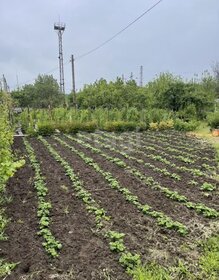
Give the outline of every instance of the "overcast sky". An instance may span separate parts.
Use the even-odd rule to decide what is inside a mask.
[[[11,89],[16,88],[17,84],[17,77],[20,86],[26,83],[31,83],[40,74],[46,73],[58,66],[58,37],[53,28],[54,23],[60,20],[66,24],[66,29],[63,35],[63,43],[65,67],[65,82],[66,92],[71,91],[71,66],[69,62],[71,54],[78,56],[94,48],[115,34],[159,0],[39,0],[35,1],[27,0],[0,0],[0,75],[4,74]],[[219,0],[163,0],[160,4],[119,36],[97,51],[85,57],[75,61],[76,85],[77,89],[102,77],[112,81],[118,76],[124,75],[127,80],[132,72],[139,83],[140,64],[144,66],[144,84],[161,72],[167,71],[186,78],[192,78],[195,73],[200,75],[206,68],[210,70],[212,65],[219,60]],[[59,68],[51,73],[59,81]]]

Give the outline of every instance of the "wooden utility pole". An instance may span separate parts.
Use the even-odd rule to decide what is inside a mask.
[[[140,66],[140,73],[139,86],[142,87],[143,87],[143,66]]]
[[[74,57],[72,54],[71,56],[72,72],[72,87],[73,99],[73,103],[76,109],[76,107],[77,103],[76,98],[75,81],[75,76],[74,61]]]

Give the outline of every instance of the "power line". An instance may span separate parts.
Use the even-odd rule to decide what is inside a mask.
[[[96,51],[114,39],[126,30],[135,23],[152,10],[164,0],[160,0],[157,2],[145,11],[134,20],[131,22],[125,27],[118,32],[107,40],[102,43],[96,47],[85,53],[76,57],[75,60],[77,60],[89,55],[90,54]],[[56,67],[45,73],[43,74],[46,75],[52,73],[59,69],[59,67]],[[34,81],[35,79],[36,78],[32,79],[22,83],[21,85],[25,85],[26,84]],[[69,61],[67,61],[63,64],[65,65],[71,62]]]
[[[107,40],[102,43],[96,47],[85,53],[75,58],[75,61],[77,58],[77,60],[82,58],[96,51],[114,39],[126,30],[131,26],[145,15],[148,13],[163,1],[164,0],[161,0],[155,3],[155,4],[145,11],[139,16],[125,27],[118,32]]]

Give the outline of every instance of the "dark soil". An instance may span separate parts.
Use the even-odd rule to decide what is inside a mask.
[[[49,190],[47,198],[52,204],[50,229],[54,236],[63,246],[57,259],[50,258],[42,246],[43,239],[37,235],[38,228],[37,207],[37,197],[34,187],[34,172],[28,159],[22,137],[16,137],[13,148],[16,154],[25,158],[26,164],[8,181],[7,192],[13,199],[6,207],[6,214],[11,220],[7,228],[8,240],[0,243],[0,257],[10,262],[18,263],[17,268],[5,279],[14,280],[27,280],[32,279],[37,280],[58,279],[91,280],[125,280],[130,278],[118,262],[118,255],[110,251],[109,242],[96,228],[94,216],[88,213],[83,203],[75,194],[72,184],[61,165],[55,161],[46,148],[40,141],[33,138],[29,140],[41,165],[42,174]],[[194,262],[197,257],[197,252],[182,251],[182,248],[193,243],[202,236],[211,221],[207,219],[177,202],[170,200],[158,191],[144,184],[123,169],[108,161],[101,156],[62,136],[64,140],[93,159],[104,170],[112,173],[121,185],[127,188],[134,194],[138,196],[140,202],[149,204],[154,210],[161,211],[170,217],[188,226],[190,233],[185,237],[180,236],[177,232],[163,228],[157,225],[156,220],[141,213],[117,191],[112,189],[103,176],[95,171],[92,167],[88,165],[77,155],[50,137],[45,138],[70,165],[82,180],[85,188],[90,192],[99,205],[105,209],[110,217],[110,229],[125,233],[125,245],[131,252],[141,254],[142,260],[147,261],[155,260],[164,265],[174,264],[175,260],[179,257],[185,260]],[[193,201],[202,202],[217,209],[217,199],[213,196],[207,199],[199,192],[191,192],[186,183],[187,177],[176,183],[171,179],[159,175],[133,161],[120,158],[126,162],[147,175],[153,177],[163,185],[179,191]],[[200,151],[193,152],[203,156],[212,156],[211,151],[203,146]],[[185,136],[181,136],[181,145],[189,146],[191,142]],[[121,157],[106,149],[102,149],[106,153],[117,157]],[[160,137],[166,139],[170,136],[161,133]],[[164,167],[162,163],[155,163],[159,167]],[[169,142],[174,144],[178,141],[173,139]],[[140,158],[138,154],[132,154]],[[151,134],[157,137],[156,133]]]
[[[164,163],[151,159],[141,154],[129,151],[129,155],[135,157],[139,159],[143,159],[145,163],[150,163],[161,169],[166,168],[169,172],[178,174],[182,177],[180,181],[175,180],[168,176],[163,175],[161,172],[159,173],[148,167],[146,167],[142,164],[140,164],[133,160],[126,159],[122,156],[117,153],[110,152],[112,155],[122,159],[122,160],[126,162],[130,165],[135,167],[148,176],[151,176],[163,186],[165,186],[175,191],[178,191],[180,194],[185,195],[189,198],[191,198],[191,201],[196,201],[204,203],[208,206],[219,210],[218,198],[219,197],[216,191],[209,193],[209,196],[204,196],[204,193],[199,188],[203,183],[207,182],[212,184],[218,186],[218,181],[210,178],[205,178],[192,176],[192,175],[185,172],[176,170],[176,169],[169,166]],[[192,186],[187,183],[191,180],[195,180],[198,184],[197,186]],[[176,160],[171,158],[171,153],[168,160],[178,165],[180,163]],[[193,168],[199,169],[201,164],[198,160]],[[115,147],[119,150],[119,141]],[[102,149],[106,152],[109,153],[107,149]],[[106,144],[109,144],[108,138]],[[181,163],[180,166],[186,166]],[[207,151],[205,156],[208,156]],[[154,154],[151,151],[150,154]],[[144,153],[147,154],[147,152]]]
[[[50,271],[49,259],[47,255],[45,254],[40,240],[37,235],[38,228],[37,211],[37,201],[33,184],[33,180],[34,174],[25,155],[25,150],[22,144],[22,139],[20,138],[15,138],[14,149],[21,155],[25,157],[26,162],[25,166],[18,170],[14,177],[9,180],[7,187],[8,196],[11,196],[13,200],[7,207],[6,214],[11,220],[7,228],[6,233],[8,237],[8,241],[2,242],[0,244],[1,251],[0,249],[1,258],[11,262],[19,263],[16,270],[12,273],[14,274],[6,278],[13,280],[18,279],[22,276],[36,271],[42,270],[42,268],[47,267]],[[42,280],[47,278],[38,278]]]
[[[110,188],[109,184],[105,180],[102,175],[97,173],[93,168],[85,164],[81,158],[52,139],[48,139],[48,140],[66,161],[73,167],[75,171],[83,180],[85,188],[91,192],[94,198],[107,212],[112,218],[113,225],[113,229],[127,234],[125,239],[127,247],[132,251],[141,252],[143,259],[148,257],[148,250],[161,248],[165,246],[165,249],[170,251],[172,255],[180,253],[174,248],[176,240],[177,239],[179,243],[184,243],[183,238],[180,237],[178,233],[167,230],[156,225],[155,220],[147,216],[143,215],[131,204],[125,201],[124,197],[118,192]],[[169,243],[166,247],[166,238],[168,235]]]
[[[37,203],[35,191],[33,187],[33,172],[26,158],[27,164],[21,169],[17,173],[8,184],[8,192],[13,198],[13,202],[8,205],[7,210],[7,216],[11,218],[11,222],[8,227],[7,233],[9,240],[1,244],[1,257],[10,261],[19,262],[17,267],[7,279],[27,279],[22,277],[34,275],[32,279],[64,279],[73,275],[71,279],[85,279],[89,280],[104,279],[104,274],[109,274],[112,278],[121,280],[130,279],[119,264],[114,254],[110,252],[107,242],[96,233],[94,231],[95,222],[88,216],[84,206],[73,194],[71,188],[71,184],[61,168],[39,148],[33,145],[42,164],[43,175],[46,175],[46,181],[49,192],[49,199],[53,206],[51,213],[52,221],[51,229],[54,235],[63,245],[60,255],[58,259],[51,259],[44,250],[41,243],[43,240],[37,236]],[[21,138],[15,138],[15,145],[16,149],[20,149],[23,154],[25,153]],[[68,187],[67,191],[60,186]]]

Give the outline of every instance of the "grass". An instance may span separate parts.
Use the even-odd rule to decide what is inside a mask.
[[[216,156],[218,164],[218,168],[219,166],[219,137],[217,137],[213,136],[210,130],[210,127],[206,124],[208,123],[203,122],[194,132],[187,134],[193,135],[197,137],[205,139],[210,143],[211,143],[214,148],[215,148],[216,152]]]
[[[171,278],[168,271],[164,268],[154,263],[152,263],[144,266],[140,266],[136,268],[133,274],[133,280],[171,280]]]
[[[167,269],[155,263],[147,264],[137,267],[133,273],[133,280],[160,280],[181,279],[185,279],[192,280],[196,279],[217,280],[219,279],[219,236],[218,234],[208,238],[206,241],[201,242],[201,249],[199,261],[197,265],[197,272],[193,273],[189,273],[189,267],[179,262],[178,266]],[[194,132],[189,134],[205,139],[212,144],[216,151],[216,155],[219,166],[219,138],[212,136],[209,128],[205,122]]]
[[[203,138],[209,141],[214,145],[214,147],[219,149],[219,138],[216,137],[212,135],[211,130],[210,132],[210,127],[206,124],[208,123],[203,122],[194,132],[190,133],[191,134],[196,136],[199,137]]]
[[[202,245],[203,250],[204,252],[201,258],[199,263],[203,271],[209,278],[210,279],[214,280],[219,279],[219,235],[217,235],[210,238],[205,242]]]

